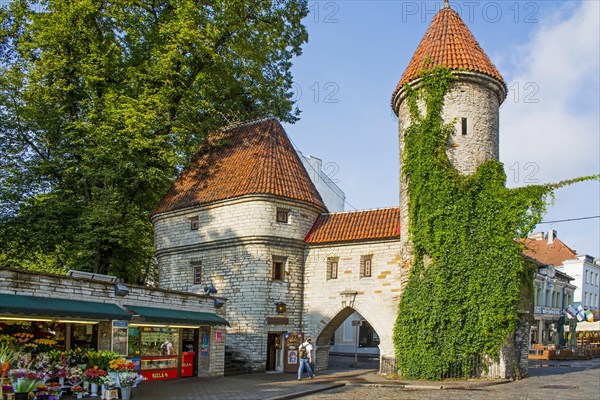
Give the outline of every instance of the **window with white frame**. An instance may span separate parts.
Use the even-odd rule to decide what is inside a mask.
[[[362,255],[361,257],[360,272],[360,277],[362,278],[371,277],[372,275],[372,260],[373,256],[371,255]]]
[[[202,261],[200,260],[193,260],[189,262],[192,268],[193,276],[192,280],[195,285],[201,284],[202,278]]]

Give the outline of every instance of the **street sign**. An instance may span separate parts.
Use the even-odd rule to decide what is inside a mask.
[[[361,324],[361,320],[353,320],[352,322],[352,326],[360,326]]]

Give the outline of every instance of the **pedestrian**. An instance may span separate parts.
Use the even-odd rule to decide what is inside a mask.
[[[304,369],[306,369],[310,379],[312,379],[314,375],[311,367],[312,359],[312,353],[313,347],[311,343],[311,337],[307,335],[305,342],[300,345],[298,353],[299,363],[298,376],[298,380],[301,380]]]

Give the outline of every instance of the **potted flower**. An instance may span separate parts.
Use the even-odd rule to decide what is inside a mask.
[[[0,342],[0,400],[3,400],[3,395],[4,391],[3,384],[5,375],[9,372],[10,368],[10,364],[14,357],[14,353],[10,345],[6,342]]]
[[[57,378],[59,383],[61,387],[64,386],[65,379],[69,377],[70,373],[70,369],[66,355],[63,355],[60,360],[57,361],[52,364],[52,377]]]
[[[84,371],[77,367],[72,367],[74,368],[70,368],[68,377],[67,378],[68,382],[73,386],[79,385],[83,382],[84,376]]]
[[[121,390],[121,398],[124,400],[129,400],[131,396],[131,392],[134,385],[138,382],[138,377],[137,373],[133,372],[119,372],[119,378]]]
[[[2,388],[3,396],[5,396],[1,399],[11,400],[14,400],[14,391],[12,385],[8,384],[2,384]]]
[[[57,399],[61,398],[62,393],[61,384],[57,382],[53,382],[53,383],[48,384],[47,390],[50,395]]]
[[[107,389],[111,389],[116,385],[116,381],[112,376],[106,375],[102,377],[101,378],[101,384],[100,382],[101,388],[101,393],[103,399],[104,395]]]
[[[30,392],[31,392],[39,386],[44,383],[43,376],[38,373],[37,371],[33,371],[22,368],[18,369],[14,369],[9,372],[13,383],[13,389],[15,393],[15,400],[27,400]]]
[[[87,395],[87,393],[85,389],[81,386],[77,385],[71,387],[71,391],[73,395],[75,395],[77,399],[82,399],[84,395]]]
[[[101,369],[96,366],[92,368],[88,368],[85,372],[85,379],[91,382],[91,396],[93,397],[98,396],[98,385],[103,384],[103,377],[107,375],[107,372]]]

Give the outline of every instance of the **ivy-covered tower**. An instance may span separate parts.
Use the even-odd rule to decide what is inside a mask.
[[[418,88],[420,81],[420,73],[424,68],[431,69],[437,66],[444,66],[451,70],[454,78],[444,99],[443,118],[445,122],[454,124],[455,130],[447,151],[450,160],[460,173],[467,175],[474,173],[479,165],[487,160],[499,158],[499,108],[506,97],[507,87],[502,77],[478,43],[457,12],[451,9],[446,0],[443,8],[437,13],[414,54],[392,96],[392,108],[398,117],[401,169],[405,129],[411,124],[406,97],[405,84]],[[408,240],[408,213],[407,178],[401,175],[400,190],[402,261],[404,267],[409,267],[412,262],[411,246]]]

